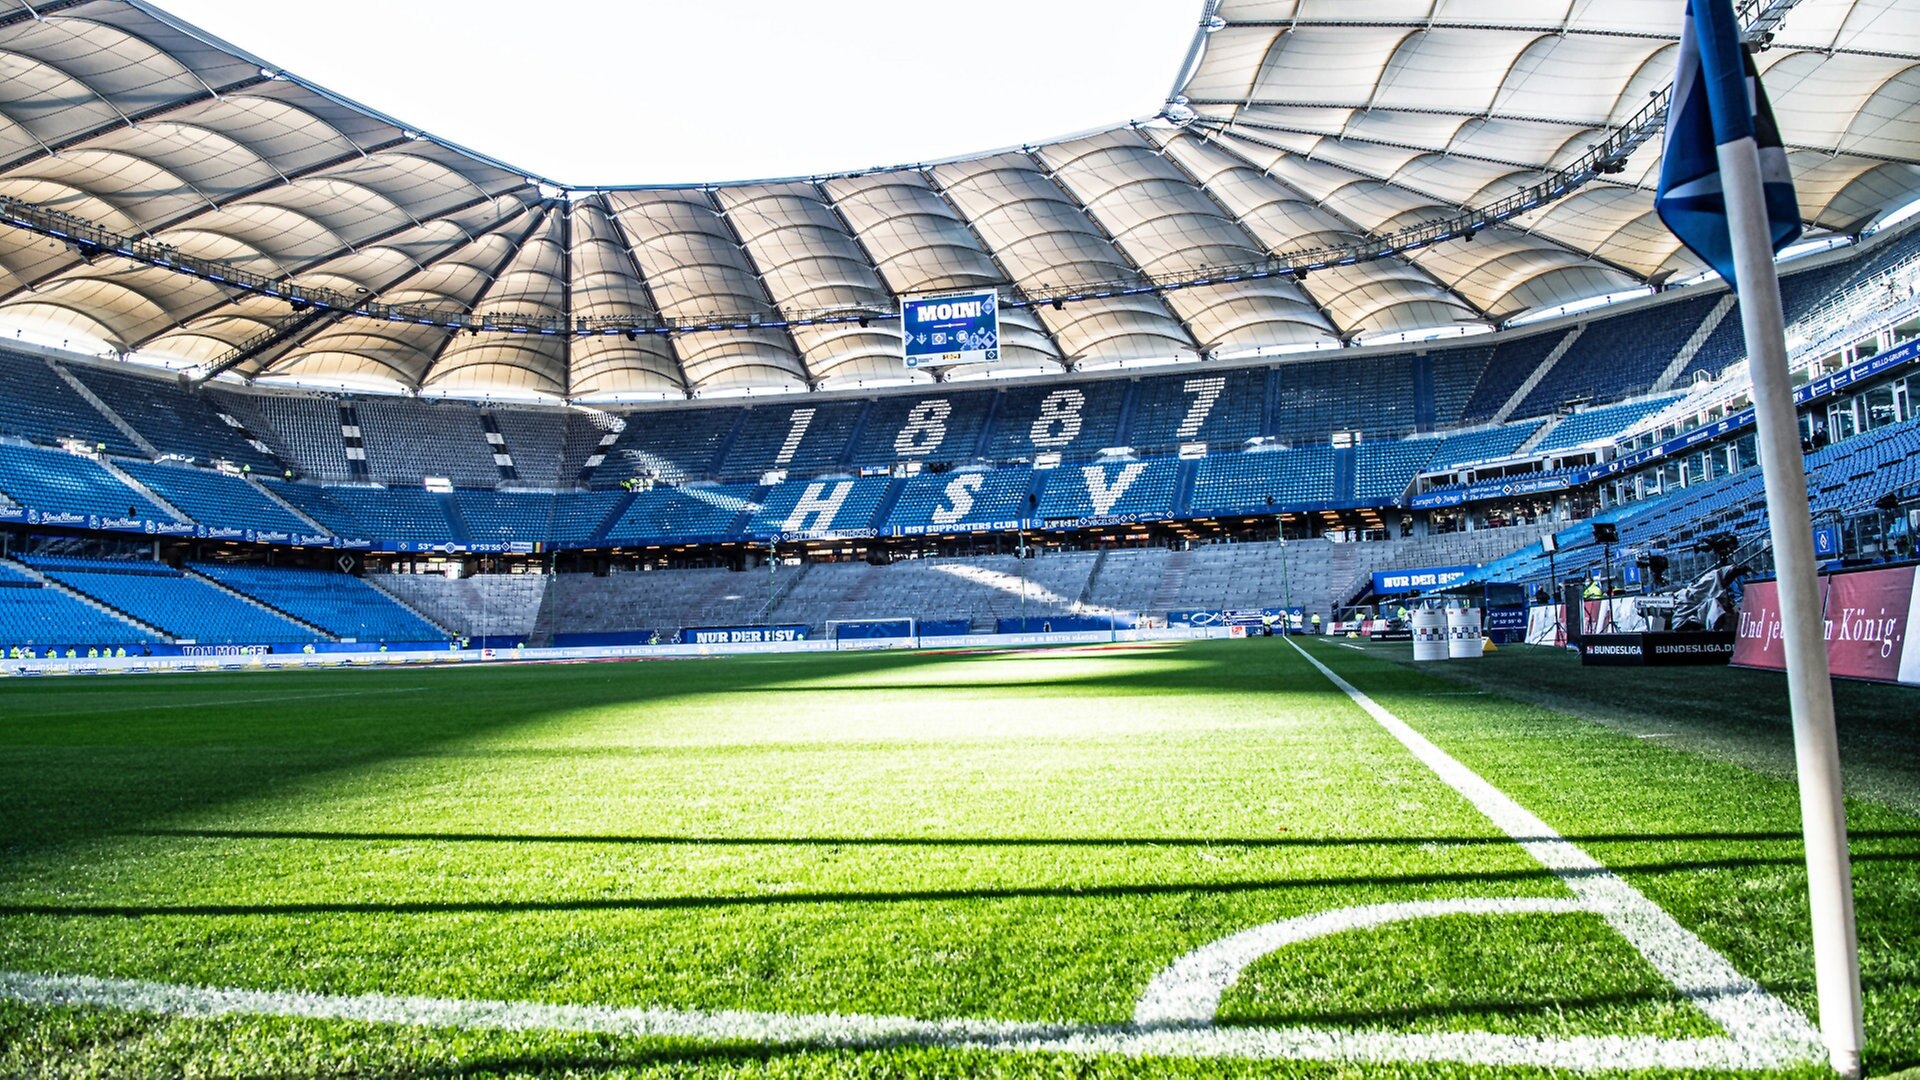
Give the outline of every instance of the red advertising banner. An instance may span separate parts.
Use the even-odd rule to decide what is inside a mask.
[[[1834,676],[1869,680],[1920,684],[1920,645],[1910,641],[1909,628],[1920,623],[1920,597],[1915,594],[1915,567],[1908,566],[1841,573],[1820,578],[1830,669]],[[1744,586],[1733,665],[1783,671],[1784,655],[1775,583],[1769,580]]]

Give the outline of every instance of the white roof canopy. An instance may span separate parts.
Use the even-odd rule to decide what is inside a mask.
[[[378,380],[463,397],[529,393],[579,399],[793,391],[929,379],[903,369],[894,312],[902,295],[992,285],[1005,290],[1004,370],[1060,372],[1483,324],[1701,269],[1653,217],[1659,100],[1673,72],[1681,0],[1218,0],[1201,6],[1186,71],[1163,115],[1043,144],[876,172],[682,187],[571,189],[451,144],[311,85],[136,0],[0,0],[0,207],[31,226],[0,229],[0,309],[112,343],[245,375],[332,382]],[[1920,0],[1749,0],[1743,5],[1794,168],[1809,229],[1847,232],[1920,194]],[[1439,242],[1407,244],[1407,230],[1463,220],[1532,187],[1545,195]],[[1595,148],[1621,150],[1596,171]]]

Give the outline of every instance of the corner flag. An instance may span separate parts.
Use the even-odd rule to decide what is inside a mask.
[[[1805,848],[1820,1030],[1835,1071],[1848,1078],[1860,1076],[1863,1031],[1855,917],[1839,756],[1819,587],[1775,256],[1800,233],[1799,214],[1786,156],[1752,60],[1745,53],[1730,0],[1688,0],[1655,209],[1678,239],[1721,274],[1738,295],[1752,387],[1756,438],[1775,562]]]
[[[1752,136],[1758,145],[1766,212],[1775,254],[1802,235],[1799,209],[1786,153],[1752,57],[1743,46],[1730,0],[1690,0],[1682,27],[1679,57],[1667,122],[1667,137],[1655,202],[1657,213],[1673,234],[1731,285],[1737,287],[1726,200],[1715,148]]]

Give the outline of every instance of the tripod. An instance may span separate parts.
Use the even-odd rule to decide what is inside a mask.
[[[1554,647],[1558,647],[1564,640],[1565,630],[1562,618],[1563,598],[1560,594],[1560,584],[1557,572],[1557,544],[1548,547],[1550,573],[1549,576],[1548,605],[1553,617],[1549,640]]]

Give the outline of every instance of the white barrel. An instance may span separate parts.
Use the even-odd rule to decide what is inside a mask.
[[[1483,654],[1483,633],[1478,608],[1449,608],[1445,613],[1446,623],[1447,655],[1449,659],[1478,658]]]
[[[1449,654],[1446,615],[1442,610],[1430,608],[1418,608],[1411,612],[1411,625],[1413,636],[1413,657],[1416,662],[1447,660]]]

